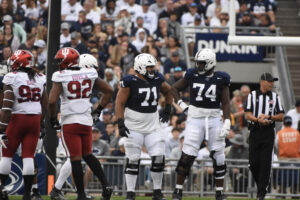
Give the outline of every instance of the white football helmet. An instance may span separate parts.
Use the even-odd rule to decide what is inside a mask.
[[[82,54],[81,56],[80,54],[79,67],[82,68],[93,68],[97,69],[98,67],[98,62],[97,60],[93,55],[89,54]]]
[[[149,78],[154,78],[154,74],[155,73],[151,74],[148,73],[146,68],[152,66],[156,67],[155,66],[157,65],[157,61],[155,57],[150,54],[146,53],[143,53],[136,56],[134,62],[134,70],[138,72],[140,74],[148,77]]]
[[[209,71],[213,69],[216,65],[216,55],[214,51],[210,49],[206,48],[205,49],[201,49],[196,53],[195,58],[195,65],[198,70],[199,75],[200,74],[204,74]],[[206,63],[204,67],[202,68],[199,67],[199,63],[202,63],[200,62],[204,62]]]

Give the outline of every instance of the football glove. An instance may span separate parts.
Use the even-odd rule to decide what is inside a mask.
[[[93,123],[97,123],[95,122],[99,121],[99,117],[101,112],[103,109],[103,107],[99,104],[95,110],[90,114],[92,114],[93,122]]]
[[[59,122],[56,117],[54,118],[50,118],[50,123],[53,129],[58,130],[62,129],[61,128],[61,126]]]
[[[164,109],[161,113],[160,111],[160,121],[163,123],[165,123],[169,121],[171,112],[171,106],[170,104],[166,104]]]
[[[6,147],[7,141],[8,143],[7,137],[4,131],[0,131],[0,144],[3,148],[7,148],[7,145]]]
[[[221,128],[221,132],[219,136],[220,138],[224,138],[228,136],[229,134],[230,129],[231,125],[231,121],[229,119],[225,119],[223,125],[222,130]]]
[[[187,115],[188,111],[188,107],[189,108],[187,104],[182,100],[180,99],[177,103],[181,109],[182,109],[184,114]]]
[[[40,135],[39,139],[44,139],[45,135],[46,135],[46,131],[44,127],[43,129],[41,126],[40,131]]]
[[[130,134],[129,129],[125,126],[124,121],[124,119],[120,118],[117,120],[117,122],[120,136],[123,137],[128,137],[128,134]]]

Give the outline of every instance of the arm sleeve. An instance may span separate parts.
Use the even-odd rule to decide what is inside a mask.
[[[244,108],[245,112],[253,112],[252,97],[252,93],[249,93],[247,99],[247,101]]]
[[[15,74],[11,73],[7,74],[4,76],[4,77],[2,82],[6,85],[12,85],[14,82],[15,78]]]
[[[120,86],[123,88],[130,87],[131,77],[129,76],[125,76],[120,82]]]
[[[275,110],[275,114],[284,113],[284,110],[281,103],[280,99],[278,95],[276,95],[276,101]]]

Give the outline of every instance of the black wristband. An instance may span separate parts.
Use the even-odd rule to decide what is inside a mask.
[[[96,109],[97,110],[101,112],[104,108],[104,107],[100,105],[102,104],[99,104]]]
[[[120,118],[116,120],[118,121],[117,122],[118,126],[123,126],[124,124],[124,119]]]

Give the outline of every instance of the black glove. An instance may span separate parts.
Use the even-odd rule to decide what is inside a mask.
[[[43,129],[41,126],[40,131],[40,135],[39,139],[44,139],[45,135],[46,135],[46,131],[44,127]]]
[[[166,104],[164,109],[161,113],[160,111],[160,121],[163,123],[165,123],[169,121],[171,112],[171,104]]]
[[[58,130],[62,129],[61,128],[61,126],[59,122],[56,117],[54,118],[50,118],[50,123],[53,128],[53,129]]]
[[[8,142],[6,134],[4,131],[0,131],[0,144],[3,148],[7,148],[7,146],[6,146]]]
[[[120,118],[117,120],[117,122],[120,136],[123,137],[128,137],[128,133],[129,135],[130,133],[128,129],[125,125],[124,123],[124,119]]]
[[[99,121],[99,117],[101,112],[103,109],[103,107],[99,104],[97,108],[91,113],[93,120],[94,125],[97,121]]]

